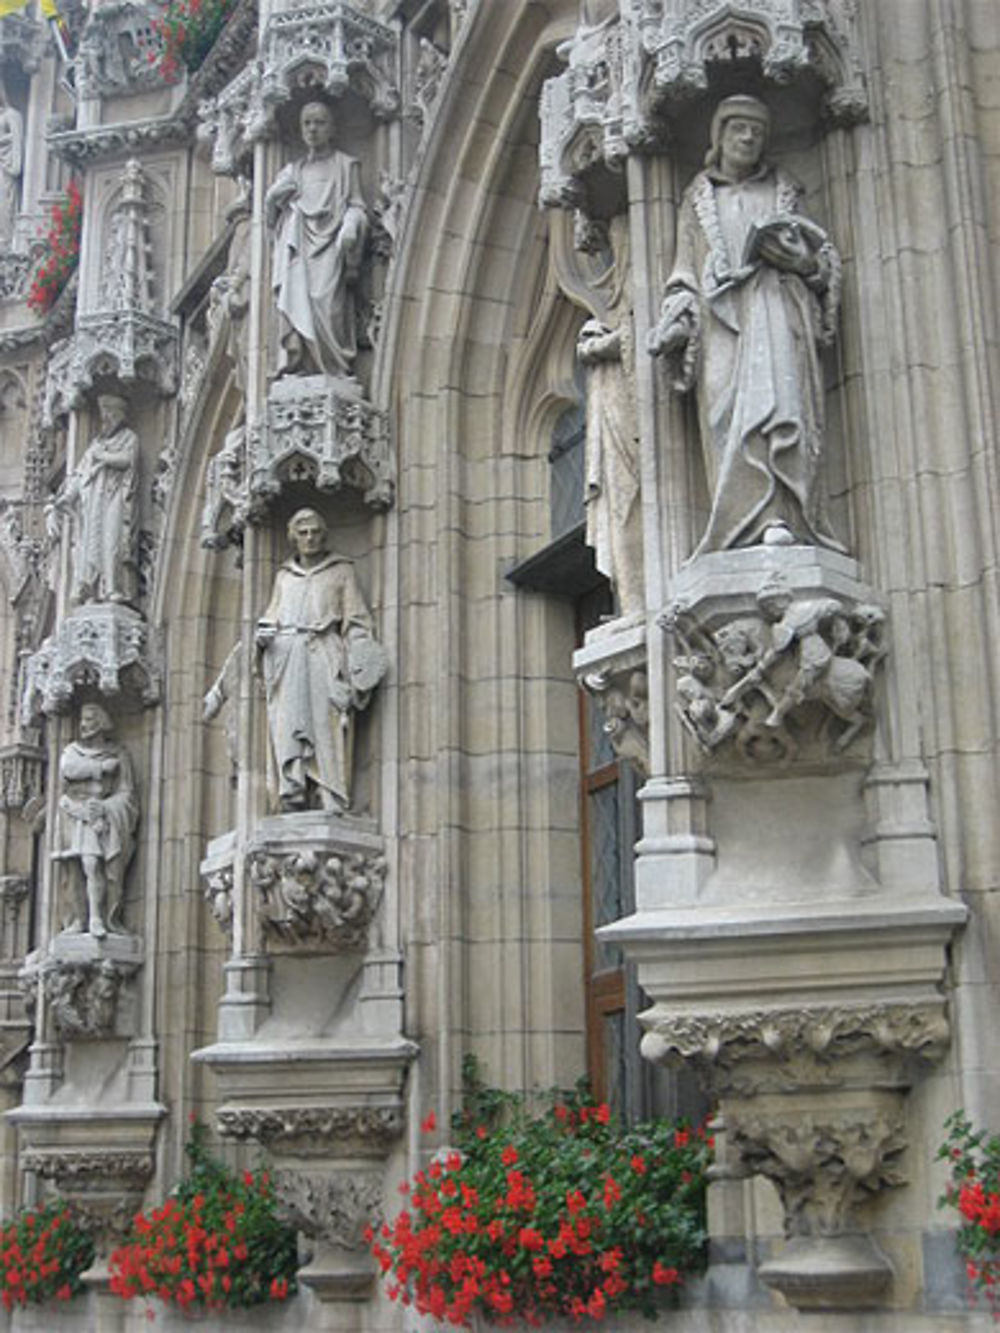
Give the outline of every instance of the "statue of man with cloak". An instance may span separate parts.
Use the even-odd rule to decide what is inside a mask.
[[[357,319],[355,290],[368,228],[366,209],[361,191],[359,162],[333,147],[334,123],[332,111],[324,102],[310,102],[301,110],[300,127],[307,154],[281,170],[268,191],[265,204],[267,224],[274,233],[272,280],[276,303],[282,323],[279,374],[323,373],[334,377],[351,375],[357,351]]]

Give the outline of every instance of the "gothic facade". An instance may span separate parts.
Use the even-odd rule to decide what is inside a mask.
[[[30,5],[0,19],[0,811],[0,1214],[59,1193],[86,1214],[98,1246],[86,1293],[59,1315],[67,1329],[144,1327],[142,1310],[115,1306],[102,1264],[125,1219],[176,1181],[192,1116],[205,1122],[233,1163],[265,1161],[281,1176],[303,1242],[298,1295],[251,1324],[383,1333],[417,1326],[382,1293],[359,1231],[446,1139],[419,1134],[429,1110],[446,1127],[470,1053],[499,1087],[568,1087],[584,1074],[625,1116],[707,1110],[716,1130],[708,1267],[663,1320],[675,1329],[934,1331],[988,1326],[969,1300],[936,1154],[952,1112],[998,1129],[1000,933],[1000,568],[997,314],[1000,309],[1000,14],[993,0],[241,0],[189,69],[171,53],[159,0],[70,4],[54,19]]]

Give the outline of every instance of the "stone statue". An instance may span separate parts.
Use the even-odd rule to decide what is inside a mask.
[[[638,442],[634,405],[632,318],[626,297],[627,254],[627,219],[619,215],[610,224],[611,248],[615,258],[600,284],[606,289],[605,316],[607,323],[593,317],[583,324],[577,341],[576,354],[586,370],[586,450],[585,483],[586,542],[594,549],[597,568],[609,578],[616,593],[619,613],[624,616],[640,613],[644,607],[643,553]]]
[[[135,596],[136,555],[136,511],[139,445],[136,434],[128,424],[126,400],[109,394],[98,397],[100,432],[85,450],[57,500],[58,507],[70,516],[72,528],[72,576],[70,594],[72,602],[130,602]]]
[[[356,287],[368,225],[358,162],[333,147],[334,120],[331,109],[323,102],[310,102],[301,111],[300,127],[307,154],[281,170],[266,195],[266,223],[274,232],[272,279],[277,308],[282,320],[280,373],[323,373],[334,376],[351,375],[357,349]]]
[[[73,863],[76,913],[67,929],[101,938],[122,925],[123,880],[134,850],[139,808],[132,763],[125,748],[114,739],[113,723],[104,708],[96,703],[84,703],[79,713],[78,739],[65,746],[60,759],[59,846],[53,858]]]
[[[10,242],[13,237],[20,200],[20,186],[23,163],[23,128],[21,115],[8,101],[5,90],[0,84],[0,242]]]
[[[227,268],[212,284],[208,317],[211,344],[218,337],[225,337],[226,352],[233,366],[235,385],[244,399],[247,391],[248,339],[248,317],[250,301],[251,204],[248,181],[243,178],[238,196],[226,211],[226,219],[231,229]]]
[[[770,123],[769,109],[755,97],[737,96],[724,99],[715,110],[706,164],[685,193],[679,216],[676,263],[666,287],[660,320],[649,336],[649,350],[666,359],[674,389],[697,391],[701,437],[711,501],[710,519],[695,554],[761,543],[822,545],[843,551],[827,524],[821,487],[824,390],[818,347],[833,338],[839,295],[841,261],[823,230],[798,212],[802,188],[789,176],[763,159]]]
[[[327,527],[323,517],[311,509],[300,509],[290,520],[287,531],[296,553],[278,570],[270,602],[257,628],[256,639],[267,698],[267,712],[279,808],[294,811],[318,804],[325,810],[342,813],[350,809],[354,712],[364,708],[387,667],[384,652],[374,639],[372,621],[349,559],[329,551]]]

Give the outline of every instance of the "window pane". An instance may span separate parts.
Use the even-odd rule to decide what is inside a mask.
[[[578,406],[567,410],[559,419],[553,432],[550,453],[550,522],[552,539],[557,538],[584,521],[584,446],[585,422],[583,410]]]

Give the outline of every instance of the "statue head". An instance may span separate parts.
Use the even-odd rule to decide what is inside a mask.
[[[745,95],[734,95],[724,99],[718,104],[712,118],[710,134],[710,147],[705,159],[706,166],[729,168],[729,175],[749,174],[759,162],[769,136],[771,124],[771,113],[765,103],[756,97]]]
[[[312,508],[304,508],[297,511],[288,522],[287,529],[289,539],[300,561],[306,564],[316,562],[327,550],[328,525],[322,515]]]
[[[87,740],[97,737],[113,734],[114,727],[110,716],[101,704],[94,702],[86,702],[80,707],[78,730],[80,739]]]
[[[121,396],[109,394],[103,394],[98,396],[97,402],[101,431],[115,430],[127,418],[128,408],[127,401]]]
[[[331,108],[325,102],[313,101],[302,106],[299,120],[301,136],[306,147],[311,151],[324,150],[331,145],[334,132],[334,116]]]

